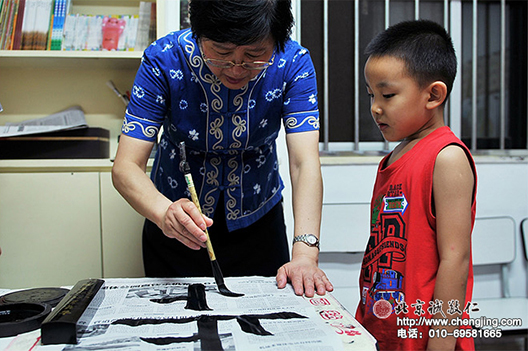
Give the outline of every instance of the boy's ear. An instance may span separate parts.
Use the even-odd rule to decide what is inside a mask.
[[[429,109],[433,109],[438,107],[442,105],[446,99],[447,93],[447,87],[445,83],[441,81],[435,81],[429,85],[428,89],[429,97],[426,107]]]

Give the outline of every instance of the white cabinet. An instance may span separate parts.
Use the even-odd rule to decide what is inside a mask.
[[[101,196],[102,244],[103,274],[104,278],[117,278],[140,277],[144,276],[141,243],[141,235],[144,221],[144,217],[138,214],[121,196],[115,189],[112,184],[110,172],[101,172],[100,177]]]
[[[111,182],[110,169],[99,172],[46,172],[0,173],[0,245],[2,252],[0,259],[0,288],[17,288],[73,285],[80,280],[89,278],[144,277],[141,247],[141,236],[144,218],[135,212],[114,188]]]
[[[321,230],[321,252],[364,252],[370,229],[369,221],[370,215],[370,200],[377,167],[374,162],[363,164],[333,165],[323,164],[327,160],[323,158],[322,172],[324,187],[324,191]]]
[[[87,278],[98,278],[102,276],[101,246],[99,200],[99,173],[87,172],[83,173],[0,173],[0,245],[2,252],[0,259],[0,288],[17,288],[49,286],[73,285],[79,280]]]

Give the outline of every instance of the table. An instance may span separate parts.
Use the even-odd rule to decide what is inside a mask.
[[[376,350],[375,340],[331,294],[311,298],[296,296],[290,286],[284,289],[277,289],[274,277],[244,277],[240,278],[225,278],[226,285],[231,291],[244,293],[243,297],[226,297],[219,294],[212,278],[172,278],[106,279],[102,290],[105,294],[78,345],[98,349],[112,349],[119,345],[123,350],[154,349],[195,350],[208,343],[216,343],[219,350],[321,350]],[[22,343],[26,345],[16,350],[62,350],[65,345],[41,346],[37,340],[41,333],[37,330],[18,337],[0,339],[0,351],[12,343]],[[191,287],[203,287],[205,307],[189,308]]]

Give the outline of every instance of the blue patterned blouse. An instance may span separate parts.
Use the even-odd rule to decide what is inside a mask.
[[[230,231],[248,226],[260,218],[270,209],[280,201],[283,183],[279,175],[275,142],[282,119],[287,133],[319,130],[319,118],[315,71],[308,51],[292,40],[288,42],[284,52],[277,52],[273,64],[258,75],[240,90],[229,90],[211,72],[202,59],[199,48],[189,29],[171,33],[155,42],[146,49],[134,83],[131,100],[127,109],[122,129],[124,135],[153,142],[163,125],[163,132],[152,170],[151,178],[160,192],[173,201],[183,197],[190,197],[182,174],[179,170],[180,159],[178,146],[181,141],[185,141],[188,161],[204,214],[212,217],[221,192],[223,190],[227,224]]]

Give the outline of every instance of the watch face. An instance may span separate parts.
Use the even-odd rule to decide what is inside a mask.
[[[315,236],[311,235],[309,236],[307,236],[307,240],[309,244],[314,245],[316,244],[317,240],[317,238]]]

